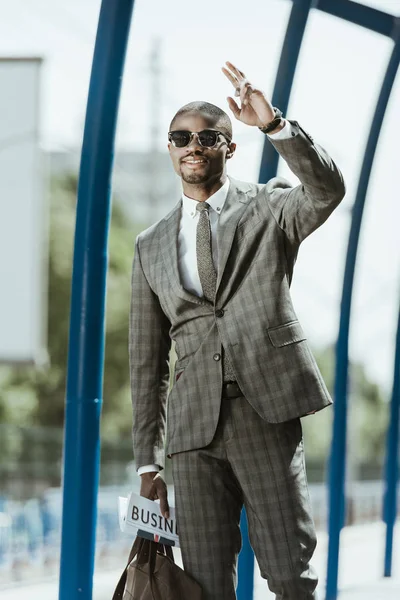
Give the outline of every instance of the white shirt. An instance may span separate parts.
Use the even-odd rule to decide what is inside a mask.
[[[196,252],[196,234],[199,217],[199,213],[196,209],[198,202],[182,194],[182,207],[178,238],[178,265],[181,281],[184,288],[194,294],[200,297],[203,293],[198,272]],[[216,239],[219,216],[221,212],[227,197],[230,185],[228,177],[224,185],[206,200],[209,205],[209,216],[211,231],[213,260],[216,271],[217,270],[218,260],[218,249]]]
[[[198,272],[196,252],[196,233],[197,225],[200,213],[195,209],[198,201],[185,196],[182,192],[182,207],[178,238],[178,267],[182,284],[185,289],[201,297],[203,294]],[[230,182],[228,178],[220,189],[207,199],[207,202],[210,206],[209,213],[212,241],[213,260],[216,270],[218,263],[218,251],[216,235],[219,216],[226,200],[228,194]],[[286,120],[283,128],[279,131],[273,134],[266,134],[275,139],[286,139],[292,136],[292,125]],[[160,471],[159,465],[143,465],[137,469],[138,475],[148,472],[156,471]]]

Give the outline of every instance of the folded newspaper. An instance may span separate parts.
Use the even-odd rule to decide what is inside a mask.
[[[167,545],[179,547],[179,539],[176,525],[175,512],[174,507],[169,506],[170,519],[167,519],[162,516],[159,503],[145,498],[135,493],[131,493],[127,498],[123,497],[119,497],[118,508],[119,506],[119,522],[121,531],[125,532]]]

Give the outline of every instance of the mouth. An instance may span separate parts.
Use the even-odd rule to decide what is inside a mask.
[[[184,159],[180,162],[186,163],[184,164],[195,165],[200,164],[208,162],[205,158],[187,158],[189,159]]]
[[[180,161],[190,169],[196,169],[200,168],[205,165],[208,161],[206,159],[200,158],[202,159],[187,159]]]

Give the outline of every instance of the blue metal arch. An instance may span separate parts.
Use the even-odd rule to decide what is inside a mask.
[[[343,526],[345,502],[344,494],[346,442],[347,406],[348,354],[348,346],[352,293],[357,252],[365,201],[376,149],[382,124],[398,68],[400,55],[400,38],[394,48],[387,69],[372,121],[364,157],[356,196],[352,211],[352,217],[345,268],[341,306],[339,333],[336,348],[336,367],[334,395],[335,399],[335,404],[332,451],[330,465],[330,501],[327,588],[326,600],[335,600],[337,596],[338,562],[340,530]]]
[[[318,0],[316,4],[316,8],[331,15],[368,29],[394,39],[396,38],[396,30],[398,26],[398,18],[382,11],[356,2],[352,0]]]
[[[400,423],[400,306],[399,308],[395,350],[393,382],[390,415],[390,422],[387,437],[386,468],[385,476],[386,482],[384,501],[384,520],[386,524],[386,537],[384,567],[384,576],[387,577],[391,576],[392,566],[393,542],[393,535],[397,512],[397,502],[398,464],[399,433]]]
[[[272,97],[272,104],[278,106],[285,112],[288,106],[296,66],[310,9],[315,8],[394,39],[396,44],[389,63],[378,101],[366,149],[355,203],[353,207],[352,222],[348,246],[342,296],[340,326],[336,350],[335,400],[333,437],[330,464],[330,488],[329,541],[326,600],[335,600],[337,596],[338,567],[340,532],[344,521],[345,500],[344,493],[347,403],[348,345],[351,299],[359,235],[365,199],[371,170],[381,126],[398,66],[399,58],[399,19],[382,11],[348,0],[318,0],[314,2],[307,0],[292,0],[293,4],[284,42]],[[388,522],[385,573],[389,571],[389,562],[391,558],[390,544],[392,537],[391,529],[393,518],[393,501],[396,484],[394,457],[398,447],[398,437],[394,440],[396,428],[391,422],[388,438],[388,455],[386,503],[386,515],[390,512],[391,516]],[[264,144],[261,163],[259,181],[264,183],[277,174],[278,156],[267,139]],[[396,410],[392,400],[392,411]],[[392,419],[397,417],[392,414]]]
[[[73,270],[68,363],[64,454],[62,539],[59,593],[60,600],[90,600],[92,595],[100,450],[99,428],[102,398],[104,347],[105,298],[109,220],[111,204],[110,188],[115,132],[122,76],[134,0],[102,0],[92,68],[85,124],[79,181]]]
[[[276,77],[275,84],[272,96],[272,105],[280,108],[285,116],[289,103],[290,95],[302,42],[310,10],[313,4],[313,0],[294,0],[287,27]],[[264,143],[260,167],[259,180],[260,183],[265,183],[277,174],[279,156],[272,145],[267,138]]]

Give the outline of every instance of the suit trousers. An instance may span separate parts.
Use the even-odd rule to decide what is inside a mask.
[[[213,442],[204,448],[172,454],[172,469],[175,492],[176,515],[184,567],[202,586],[205,600],[234,600],[236,596],[236,564],[241,545],[240,514],[244,503],[248,521],[249,536],[262,576],[278,600],[316,600],[317,577],[310,563],[316,544],[315,527],[311,516],[310,503],[305,468],[302,429],[300,419],[274,424],[264,421],[243,396],[234,399],[222,398],[218,427]]]

